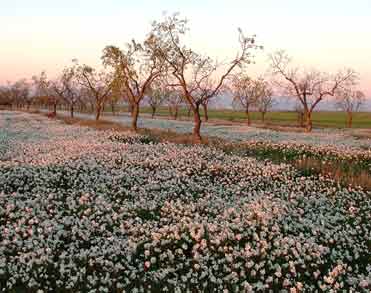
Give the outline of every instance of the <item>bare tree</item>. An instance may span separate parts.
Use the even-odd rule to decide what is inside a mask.
[[[114,46],[107,46],[104,50],[102,58],[104,65],[109,66],[113,69],[121,82],[124,91],[127,95],[129,103],[132,107],[132,129],[137,132],[137,122],[139,114],[139,110],[140,104],[150,89],[151,83],[165,71],[164,64],[157,56],[157,40],[150,34],[146,39],[143,44],[138,43],[134,40],[130,43],[126,45],[126,49],[122,50]]]
[[[304,112],[303,107],[301,103],[296,103],[295,106],[294,110],[297,115],[297,120],[300,127],[304,127],[305,125],[304,116]]]
[[[75,117],[74,116],[74,112],[76,105],[80,100],[83,93],[83,91],[76,78],[77,70],[76,66],[72,66],[64,69],[58,81],[54,84],[56,92],[58,92],[61,99],[62,99],[68,104],[71,118]]]
[[[174,88],[172,88],[170,92],[170,94],[167,98],[167,102],[166,100],[168,106],[170,115],[172,116],[174,120],[177,120],[179,114],[179,110],[181,106],[184,102],[184,100],[182,96],[182,91],[178,89]]]
[[[55,116],[57,113],[57,106],[60,100],[59,96],[58,95],[55,90],[56,88],[52,81],[48,79],[47,75],[45,71],[44,71],[42,72],[41,72],[40,76],[36,76],[36,75],[32,77],[33,83],[35,88],[35,92],[37,96],[42,97],[46,97],[46,99],[49,105],[51,104],[53,107],[52,115]]]
[[[15,102],[11,95],[10,88],[9,86],[0,86],[0,105],[7,106],[8,106],[12,107]]]
[[[353,113],[359,111],[362,105],[364,104],[365,100],[365,96],[363,92],[358,90],[354,90],[353,88],[343,88],[345,89],[341,89],[336,92],[336,102],[337,106],[347,114],[347,127],[351,128],[352,127],[353,117]]]
[[[261,84],[261,89],[262,87],[261,93],[258,97],[256,104],[257,111],[258,110],[261,114],[262,121],[264,124],[265,120],[265,116],[267,112],[271,110],[275,102],[273,95],[273,91],[268,82],[262,79],[258,80]]]
[[[103,71],[97,72],[93,67],[86,65],[78,65],[76,62],[76,77],[79,84],[88,91],[90,95],[94,98],[95,104],[96,120],[99,120],[107,98],[108,98],[116,80],[116,75],[110,72]]]
[[[151,112],[152,118],[154,118],[157,108],[161,106],[164,102],[168,100],[171,95],[171,89],[164,80],[158,79],[151,84],[149,92],[147,98],[148,103],[151,108],[152,114]]]
[[[316,107],[325,97],[334,96],[337,89],[353,84],[354,84],[358,77],[354,70],[348,69],[341,71],[334,75],[330,75],[316,70],[308,70],[290,67],[290,59],[284,51],[278,51],[270,55],[271,67],[273,75],[278,76],[282,79],[279,82],[280,86],[284,89],[287,95],[297,98],[302,105],[304,111],[306,132],[310,132],[312,129],[312,112]]]
[[[169,67],[170,72],[176,81],[173,85],[181,88],[183,92],[183,97],[190,107],[193,113],[194,118],[193,139],[195,143],[201,143],[201,138],[200,129],[201,129],[200,106],[203,102],[212,98],[218,95],[225,81],[233,72],[237,68],[250,63],[253,57],[251,53],[252,50],[259,48],[255,43],[255,36],[251,37],[245,37],[240,29],[239,32],[239,38],[241,50],[232,61],[226,64],[220,63],[207,56],[203,56],[186,47],[182,42],[182,38],[188,29],[187,26],[187,20],[179,18],[178,14],[166,17],[162,22],[153,22],[153,36],[158,39],[160,44],[157,49],[159,55],[165,60]]]
[[[110,105],[112,113],[114,116],[116,113],[116,106],[119,102],[121,100],[125,98],[126,97],[124,91],[123,93],[123,88],[121,82],[119,78],[116,78],[112,87],[112,89],[107,99],[108,104]]]
[[[33,97],[31,94],[31,90],[30,85],[26,79],[22,79],[18,80],[13,83],[8,82],[7,88],[6,92],[12,102],[16,104],[18,107],[22,107],[26,106],[28,110],[29,109],[33,99]]]
[[[265,94],[264,83],[257,80],[254,80],[247,76],[241,73],[242,74],[237,75],[232,79],[231,88],[233,96],[233,102],[234,106],[238,107],[243,109],[246,115],[247,119],[247,124],[251,126],[250,110],[253,106],[257,105],[258,99]]]

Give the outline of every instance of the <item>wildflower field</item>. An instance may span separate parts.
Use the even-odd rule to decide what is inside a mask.
[[[371,292],[371,192],[359,188],[342,186],[327,178],[314,175],[305,176],[290,165],[274,163],[268,160],[260,161],[245,154],[231,154],[209,146],[190,146],[156,142],[149,137],[126,132],[102,131],[62,123],[39,115],[4,111],[0,113],[0,287],[2,292],[275,292],[351,291],[356,292]],[[370,150],[356,143],[351,145],[317,145],[297,144],[293,147],[272,140],[269,146],[306,153],[315,153],[323,157],[345,156],[352,160],[369,160]]]

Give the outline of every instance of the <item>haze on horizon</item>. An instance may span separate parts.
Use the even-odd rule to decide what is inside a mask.
[[[353,67],[361,76],[360,88],[371,98],[371,27],[369,23],[371,16],[371,1],[367,0],[348,1],[344,0],[310,1],[285,0],[281,1],[271,0],[254,1],[250,0],[233,0],[176,1],[163,0],[159,1],[79,0],[52,1],[42,0],[13,0],[0,2],[0,37],[2,41],[0,49],[0,83],[21,78],[29,78],[45,69],[50,76],[55,75],[75,58],[92,65],[99,65],[102,48],[111,44],[121,46],[132,38],[141,39],[149,29],[151,21],[161,18],[164,11],[179,12],[190,20],[189,44],[197,50],[219,58],[224,59],[234,53],[237,45],[237,27],[241,27],[246,34],[256,34],[258,40],[266,49],[256,57],[256,64],[250,67],[251,74],[262,74],[267,70],[268,64],[266,54],[278,49],[285,49],[294,59],[295,64],[318,68],[325,71],[334,72],[344,67]]]

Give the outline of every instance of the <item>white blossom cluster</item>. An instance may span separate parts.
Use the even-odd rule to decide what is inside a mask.
[[[126,133],[104,132],[68,125],[26,114],[7,113],[0,116],[0,137],[6,137],[6,150],[0,162],[0,287],[3,292],[248,292],[281,291],[285,292],[340,291],[367,292],[371,291],[371,194],[360,189],[341,187],[324,177],[302,176],[290,166],[258,161],[254,159],[230,155],[209,147],[153,143],[145,137]]]

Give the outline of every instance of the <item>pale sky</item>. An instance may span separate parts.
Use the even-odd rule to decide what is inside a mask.
[[[264,73],[268,66],[266,54],[278,49],[285,49],[293,58],[296,64],[333,72],[345,67],[352,67],[361,74],[361,89],[371,97],[371,0],[213,0],[83,0],[0,0],[0,83],[24,77],[28,78],[44,70],[51,76],[55,75],[74,58],[78,58],[80,62],[96,65],[100,64],[101,51],[106,45],[113,44],[121,46],[132,38],[141,39],[149,31],[151,20],[161,19],[164,10],[170,13],[179,12],[190,20],[190,29],[188,43],[192,48],[220,59],[233,57],[238,46],[237,39],[237,28],[241,27],[246,34],[256,34],[258,42],[266,48],[256,59],[256,65],[250,67],[251,75],[259,75]]]

